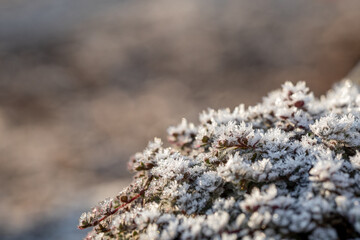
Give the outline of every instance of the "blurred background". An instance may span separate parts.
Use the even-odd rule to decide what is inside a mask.
[[[278,88],[285,80],[296,81],[305,80],[318,97],[348,73],[360,59],[360,1],[302,0],[291,1],[283,0],[184,0],[180,1],[160,0],[155,1],[105,0],[0,0],[0,233],[1,239],[78,239],[86,236],[86,231],[77,230],[78,216],[99,201],[120,191],[132,179],[125,166],[129,157],[146,146],[147,142],[157,136],[165,139],[167,126],[179,123],[183,116],[197,123],[198,113],[208,107],[215,108],[234,107],[241,103],[255,104],[269,91]]]

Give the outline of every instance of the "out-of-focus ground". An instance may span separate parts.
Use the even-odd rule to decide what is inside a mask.
[[[195,122],[200,111],[209,107],[215,108],[234,107],[240,103],[253,104],[269,91],[279,87],[286,80],[296,81],[305,80],[317,95],[324,93],[332,84],[345,76],[360,58],[360,1],[300,0],[296,1],[274,0],[217,1],[213,0],[152,1],[78,0],[2,0],[0,4],[0,214],[0,231],[2,239],[78,239],[86,234],[75,228],[80,214],[105,197],[114,195],[130,181],[125,163],[132,154],[143,149],[147,142],[157,136],[165,139],[167,126],[177,124],[183,116]]]

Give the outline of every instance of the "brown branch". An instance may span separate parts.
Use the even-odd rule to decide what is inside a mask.
[[[127,202],[116,208],[112,211],[104,216],[98,220],[84,227],[80,226],[77,227],[82,230],[83,229],[94,226],[98,225],[100,222],[104,220],[110,216],[114,214],[120,209],[126,206],[131,203],[137,199],[142,195],[143,195],[145,191],[143,189],[141,192],[132,198]]]

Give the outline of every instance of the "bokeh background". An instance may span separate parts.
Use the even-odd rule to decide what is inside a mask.
[[[104,198],[114,195],[129,183],[131,175],[127,173],[126,162],[131,155],[143,149],[154,136],[166,138],[166,127],[179,123],[183,116],[196,122],[199,112],[209,107],[214,108],[234,107],[240,103],[255,104],[269,91],[278,88],[286,80],[296,81],[305,80],[318,96],[324,93],[331,85],[344,77],[360,59],[360,1],[302,0],[220,0],[143,1],[127,0],[0,0],[0,239],[80,239],[87,233],[76,229],[79,215]]]

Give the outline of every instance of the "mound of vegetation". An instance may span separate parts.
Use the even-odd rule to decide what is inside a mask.
[[[156,138],[147,147],[143,152],[135,154],[129,163],[129,169],[135,173],[133,183],[114,197],[104,200],[80,218],[79,229],[94,227],[86,239],[222,239],[226,240],[247,239],[360,239],[360,233],[360,144],[360,88],[349,81],[343,81],[319,99],[315,98],[303,81],[295,85],[287,81],[280,89],[269,94],[258,105],[245,108],[243,104],[231,111],[227,109],[216,110],[210,109],[200,114],[200,124],[195,125],[183,119],[179,125],[168,129],[170,147],[164,148],[161,140]]]

